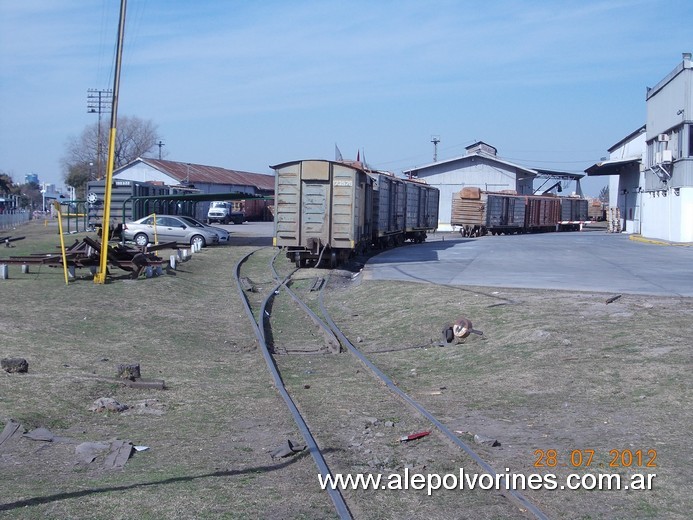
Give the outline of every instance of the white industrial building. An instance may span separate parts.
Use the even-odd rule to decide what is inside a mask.
[[[647,89],[646,96],[647,121],[645,125],[609,149],[610,159],[594,165],[587,170],[588,175],[613,175],[609,183],[611,212],[618,209],[624,232],[639,233],[644,237],[675,242],[693,242],[693,64],[690,53],[684,53],[682,62],[655,86]]]
[[[521,194],[533,194],[533,182],[538,174],[535,170],[506,161],[497,156],[497,148],[480,141],[466,147],[467,152],[464,156],[436,162],[402,171],[405,176],[421,179],[440,190],[439,217],[438,230],[443,231],[451,231],[452,195],[465,187],[477,187],[487,191],[496,191],[511,190]]]

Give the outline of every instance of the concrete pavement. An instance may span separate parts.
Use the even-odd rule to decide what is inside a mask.
[[[693,297],[693,247],[678,247],[634,241],[624,234],[609,234],[601,230],[587,231],[503,236],[487,236],[473,239],[463,238],[454,233],[434,233],[425,244],[411,244],[390,250],[370,259],[364,268],[364,278],[378,280],[401,280],[456,285],[572,290],[598,292]]]

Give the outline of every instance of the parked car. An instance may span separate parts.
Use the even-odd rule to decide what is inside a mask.
[[[188,223],[192,226],[199,227],[210,230],[216,233],[219,238],[219,244],[228,244],[230,240],[230,233],[226,230],[222,228],[208,225],[198,220],[191,217],[185,216],[180,216],[181,219]]]
[[[122,235],[124,240],[134,241],[137,245],[142,246],[155,241],[155,237],[160,242],[172,242],[190,244],[198,244],[202,247],[219,243],[219,237],[216,232],[210,229],[193,225],[181,216],[173,215],[151,215],[135,221],[127,222],[123,225]]]

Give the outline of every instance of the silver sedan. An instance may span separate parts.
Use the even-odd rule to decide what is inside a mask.
[[[219,239],[219,244],[228,244],[230,239],[230,234],[227,230],[220,227],[211,226],[191,217],[185,216],[180,216],[181,219],[188,223],[192,226],[203,228],[212,231],[218,235]]]
[[[144,246],[149,243],[162,242],[170,242],[183,243],[192,245],[197,244],[201,247],[219,243],[219,236],[213,230],[193,225],[189,222],[186,222],[182,216],[170,215],[151,215],[141,219],[124,223],[122,235],[124,240],[133,241],[140,246]]]

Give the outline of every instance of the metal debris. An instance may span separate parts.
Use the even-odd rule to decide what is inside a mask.
[[[407,436],[400,437],[400,442],[406,442],[422,438],[429,435],[432,431],[421,431],[423,432],[419,432],[411,434]]]
[[[608,304],[612,303],[622,297],[622,294],[618,294],[620,295],[616,295],[607,299],[605,303]]]
[[[299,445],[295,444],[292,440],[288,439],[280,446],[271,453],[271,458],[283,458],[305,450],[306,446],[304,445]]]
[[[453,325],[453,332],[456,337],[461,338],[465,338],[471,334],[483,335],[483,332],[474,329],[471,321],[464,317],[460,317]]]

